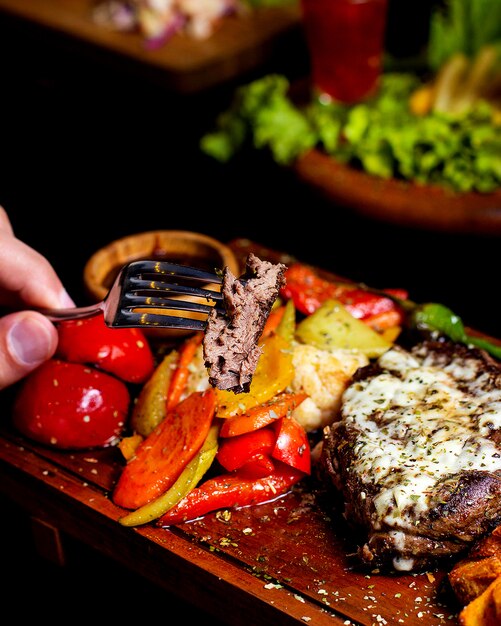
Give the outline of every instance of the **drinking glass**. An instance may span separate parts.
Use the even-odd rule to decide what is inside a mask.
[[[309,51],[313,85],[319,96],[347,103],[354,103],[369,97],[376,92],[381,72],[388,7],[388,0],[301,0],[303,26],[307,45]]]

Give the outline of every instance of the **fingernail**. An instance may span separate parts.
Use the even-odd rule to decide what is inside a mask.
[[[67,292],[67,291],[63,289],[60,294],[59,298],[61,307],[66,308],[71,308],[75,306],[74,302]]]
[[[40,363],[46,360],[50,355],[50,340],[47,329],[44,323],[30,317],[25,317],[16,322],[7,334],[7,345],[11,355],[19,364],[32,365]]]

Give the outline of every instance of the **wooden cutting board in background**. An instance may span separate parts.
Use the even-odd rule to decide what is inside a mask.
[[[136,62],[161,73],[163,84],[167,87],[183,93],[194,92],[234,78],[263,64],[276,54],[280,46],[291,44],[287,37],[296,33],[300,27],[299,5],[255,9],[243,15],[225,17],[217,29],[208,39],[198,40],[186,35],[177,35],[156,50],[148,50],[143,37],[136,33],[119,33],[96,25],[90,17],[94,0],[0,0],[0,14],[13,16],[29,23],[89,45],[98,47],[117,54],[125,60]]]

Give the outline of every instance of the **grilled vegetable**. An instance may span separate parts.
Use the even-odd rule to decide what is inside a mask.
[[[279,464],[278,468],[271,474],[261,479],[252,479],[235,472],[221,475],[208,480],[194,489],[174,507],[157,521],[158,526],[165,527],[195,519],[216,510],[260,504],[275,499],[288,492],[291,487],[305,476],[303,472],[284,464]]]
[[[304,319],[297,325],[296,337],[302,342],[324,350],[341,349],[360,351],[370,358],[379,356],[391,347],[391,343],[380,334],[352,315],[348,311],[338,300],[328,299],[315,312]]]
[[[166,355],[157,367],[150,378],[141,390],[132,411],[131,419],[130,423],[133,430],[144,437],[148,436],[155,428],[165,418],[167,410],[167,399],[169,388],[173,373],[179,358],[179,354],[175,349]]]
[[[288,347],[288,342],[276,333],[265,338],[262,344],[262,352],[251,383],[249,392],[241,393],[237,395],[230,391],[217,390],[217,416],[226,418],[246,411],[269,400],[286,389],[292,381],[294,373],[292,362],[292,356]]]
[[[165,418],[139,446],[135,455],[125,467],[115,487],[112,499],[114,503],[125,508],[136,509],[154,500],[173,485],[187,465],[199,451],[206,438],[214,416],[215,406],[215,391],[211,388],[204,392],[194,392],[167,413]]]
[[[57,357],[69,362],[88,364],[92,364],[130,383],[143,383],[152,375],[154,368],[154,358],[148,342],[143,332],[137,328],[111,328],[106,325],[102,314],[84,319],[64,321],[58,324],[58,330],[59,338],[57,352]]]
[[[401,323],[403,319],[403,315],[399,306],[395,302],[395,297],[405,299],[408,295],[406,291],[401,289],[391,289],[377,293],[361,288],[354,284],[337,282],[320,277],[312,268],[300,263],[293,263],[285,273],[286,283],[281,290],[281,295],[289,301],[291,300],[297,310],[306,315],[312,314],[328,299],[338,299],[355,318],[364,320],[368,325],[373,325],[373,320],[380,319],[383,313],[394,313],[391,319],[391,326]],[[378,324],[381,328],[381,320]]]
[[[221,427],[220,435],[223,437],[232,437],[244,434],[263,427],[273,423],[282,417],[289,415],[308,395],[304,393],[284,393],[279,395],[269,402],[252,408],[248,412],[225,419]]]
[[[468,345],[469,344],[485,350],[497,359],[501,359],[501,345],[495,344],[487,339],[468,334],[465,330],[463,323],[460,317],[444,305],[436,303],[427,303],[419,305],[413,305],[408,301],[408,308],[410,304],[410,312],[408,318],[409,325],[419,330],[426,331],[437,332],[444,335],[454,341]]]
[[[158,518],[172,508],[198,484],[212,464],[218,449],[218,426],[214,425],[209,429],[207,437],[199,452],[195,456],[187,465],[171,488],[154,500],[119,519],[120,524],[127,526],[134,526],[148,523]]]
[[[24,380],[16,398],[13,413],[13,424],[24,436],[54,448],[63,449],[81,449],[114,445],[123,432],[129,408],[130,396],[126,385],[120,380],[106,373],[79,363],[69,363],[56,359],[51,359],[35,370]]]

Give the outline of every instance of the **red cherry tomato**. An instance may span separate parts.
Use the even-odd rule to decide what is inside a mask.
[[[80,449],[111,446],[117,442],[124,429],[130,402],[130,396],[126,384],[113,376],[82,364],[68,363],[55,359],[51,359],[38,368],[25,379],[18,391],[13,408],[13,424],[25,436],[46,445],[61,449]]]
[[[134,383],[143,383],[152,375],[154,368],[154,357],[145,335],[139,328],[111,328],[106,326],[102,314],[84,319],[65,321],[58,324],[59,342],[56,356],[64,360],[75,363],[93,364],[127,382]]]

